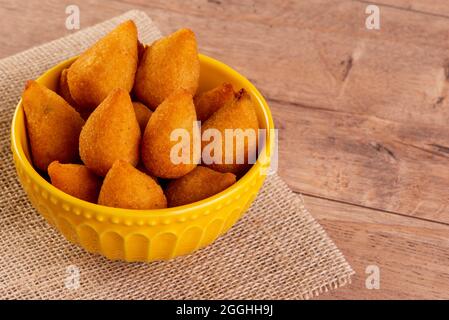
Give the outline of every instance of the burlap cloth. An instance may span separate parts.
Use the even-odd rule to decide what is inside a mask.
[[[14,109],[24,86],[25,80],[35,78],[54,65],[80,52],[123,20],[133,19],[138,27],[140,39],[146,44],[161,36],[159,30],[144,12],[130,11],[123,15],[63,38],[26,51],[0,61],[0,139],[1,143],[0,166],[0,299],[68,299],[72,298],[81,299],[296,299],[309,298],[323,292],[349,283],[353,271],[341,253],[303,205],[302,199],[293,193],[277,175],[269,176],[259,195],[248,212],[230,231],[210,246],[194,254],[169,261],[145,264],[116,262],[88,253],[67,241],[46,223],[29,202],[17,179],[10,150],[10,125]],[[76,266],[80,272],[79,286],[66,287],[66,282],[70,276],[68,266]]]

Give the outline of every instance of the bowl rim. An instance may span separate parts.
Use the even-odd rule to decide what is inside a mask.
[[[155,209],[147,209],[143,210],[118,208],[105,206],[85,201],[70,195],[55,187],[43,177],[36,170],[26,156],[19,136],[18,117],[25,117],[22,104],[22,99],[20,99],[15,109],[11,127],[11,148],[13,153],[22,167],[35,183],[52,195],[65,201],[72,206],[78,206],[94,214],[101,212],[102,214],[124,218],[164,218],[172,216],[177,216],[216,204],[217,205],[226,198],[237,193],[247,185],[254,179],[254,175],[260,175],[267,174],[261,172],[269,162],[273,148],[273,135],[270,129],[274,129],[274,124],[269,106],[262,95],[258,90],[250,81],[235,70],[223,63],[206,55],[199,54],[200,64],[207,64],[223,70],[234,78],[238,79],[248,91],[256,101],[262,111],[264,124],[267,131],[267,135],[264,148],[259,153],[258,159],[244,175],[228,188],[212,196],[202,200],[188,204],[171,208]],[[74,61],[78,56],[74,56],[59,63],[46,71],[35,80],[39,81],[53,73],[59,71],[63,65],[68,65]]]

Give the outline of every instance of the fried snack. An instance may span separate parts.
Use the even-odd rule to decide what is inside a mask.
[[[169,207],[179,206],[195,202],[210,197],[224,190],[236,182],[236,176],[231,173],[221,173],[202,166],[197,166],[195,169],[186,175],[170,182],[166,190],[166,195]]]
[[[215,154],[215,148],[205,151],[209,144],[213,146],[215,142],[206,141],[202,141],[202,147],[203,163],[212,169],[221,172],[230,172],[235,174],[239,174],[249,166],[249,154],[255,154],[257,147],[258,125],[258,121],[254,106],[250,96],[244,89],[241,89],[232,103],[228,103],[213,114],[202,126],[202,136],[205,140],[204,132],[209,129],[216,129],[221,135],[222,139],[218,146],[221,146],[221,157],[214,158]],[[234,131],[233,143],[225,143],[226,137],[225,129],[242,129],[239,131]],[[237,140],[244,141],[243,155],[239,154]],[[247,129],[255,135],[251,139],[245,138],[245,132]],[[226,161],[226,153],[233,156],[231,161]],[[209,160],[205,160],[205,154],[211,156]],[[238,163],[238,156],[242,157],[242,163]]]
[[[153,179],[155,182],[159,184],[160,182],[158,178],[150,174],[143,164],[141,163],[139,163],[135,168],[145,174],[149,177]]]
[[[137,69],[134,91],[137,98],[153,110],[174,92],[182,88],[186,90],[193,96],[198,88],[200,65],[198,56],[197,45],[194,33],[190,30],[186,29],[181,29],[169,36],[156,41],[151,46],[147,46]]]
[[[78,158],[78,140],[81,129],[85,122],[78,113],[64,99],[54,92],[32,80],[26,83],[25,89],[22,95],[22,101],[25,113],[27,130],[31,147],[31,151],[34,165],[41,170],[47,170],[48,165],[54,160],[58,160],[62,162],[75,162]]]
[[[195,110],[191,94],[187,91],[183,89],[169,96],[156,110],[152,115],[146,127],[143,137],[141,151],[142,161],[148,171],[154,176],[164,178],[178,178],[186,174],[194,169],[199,160],[199,152],[194,153],[193,142],[194,132],[199,135],[198,128],[195,123],[196,119]],[[172,159],[171,154],[173,148],[181,142],[177,141],[171,141],[170,136],[175,129],[184,129],[188,132],[190,141],[188,151],[184,163],[177,163]]]
[[[68,69],[67,78],[70,93],[72,97],[80,107],[91,111],[99,105],[114,88],[121,88],[129,93],[132,88],[138,60],[138,49],[137,30],[133,21],[129,20],[121,24],[83,53],[79,57]]]
[[[79,150],[81,158],[85,165],[96,174],[100,176],[105,176],[116,160],[121,159],[127,161],[133,166],[137,165],[139,158],[139,146],[141,134],[132,103],[128,93],[123,89],[114,89],[107,97],[94,111],[90,116],[82,130],[79,139]]]
[[[59,85],[58,92],[62,98],[63,98],[79,113],[80,113],[81,117],[85,120],[90,116],[91,111],[79,107],[78,105],[73,99],[70,94],[67,81],[67,75],[68,69],[64,69],[61,73],[59,81]]]
[[[197,119],[200,121],[205,121],[215,112],[227,103],[231,102],[234,98],[234,90],[232,85],[228,83],[223,83],[223,84],[215,88],[201,94],[197,95],[194,99],[195,109],[196,107]]]
[[[66,67],[61,73],[59,81],[59,85],[58,92],[62,98],[63,97],[73,108],[75,108],[78,112],[79,108],[76,102],[75,102],[70,94],[67,81],[67,73],[68,69]]]
[[[149,109],[143,104],[139,102],[135,101],[136,102],[132,102],[136,116],[138,122],[142,133],[143,131],[144,133],[147,124],[153,112]]]
[[[52,185],[66,193],[75,197],[89,202],[96,203],[97,201],[101,185],[101,180],[89,170],[86,166],[78,164],[62,164],[58,161],[53,161],[48,167],[48,173],[50,177]]]
[[[167,207],[167,202],[161,187],[157,184],[155,180],[145,174],[132,166],[127,161],[117,160],[107,174],[102,185],[98,200],[98,204],[113,207],[129,209],[158,209]]]

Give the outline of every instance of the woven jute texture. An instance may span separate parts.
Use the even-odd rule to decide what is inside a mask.
[[[0,180],[0,298],[7,299],[231,299],[306,299],[348,283],[353,272],[341,253],[306,209],[301,198],[292,192],[277,175],[269,175],[259,195],[247,213],[230,231],[208,247],[193,254],[166,262],[146,263],[135,263],[113,262],[101,257],[88,253],[67,241],[57,231],[53,230],[30,204],[17,179],[10,149],[10,126],[14,110],[26,80],[35,78],[54,65],[82,51],[123,20],[133,19],[138,27],[140,39],[147,44],[160,37],[160,33],[146,13],[131,11],[123,15],[66,37],[31,49],[0,61]],[[70,285],[73,277],[77,274],[74,270],[79,270],[79,285]]]

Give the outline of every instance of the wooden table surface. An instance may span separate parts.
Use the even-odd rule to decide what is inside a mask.
[[[0,59],[72,32],[65,28],[65,7],[70,4],[78,4],[81,12],[81,29],[133,9],[144,10],[165,34],[186,26],[196,32],[201,52],[223,61],[248,77],[267,98],[279,130],[279,173],[294,191],[303,194],[308,208],[324,227],[356,271],[352,284],[319,297],[329,299],[392,299],[449,298],[449,27],[449,0],[358,0],[236,1],[216,0],[202,1],[128,0],[50,1],[46,0],[14,1],[0,0]],[[369,30],[365,28],[366,8],[370,2],[380,7],[380,30]],[[380,269],[380,289],[366,289],[366,267],[374,264]]]

